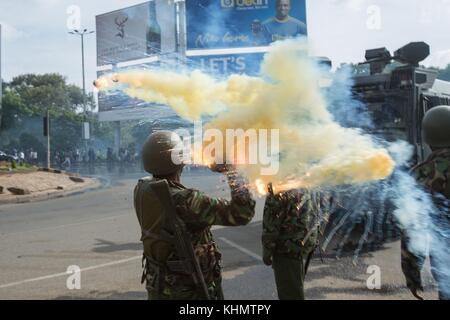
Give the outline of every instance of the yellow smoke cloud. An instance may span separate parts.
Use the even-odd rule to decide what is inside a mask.
[[[129,96],[151,102],[169,105],[183,118],[193,121],[206,114],[214,116],[213,120],[206,124],[205,129],[214,128],[223,132],[227,129],[280,129],[280,171],[274,176],[261,176],[259,165],[241,165],[237,168],[247,176],[253,187],[261,193],[267,183],[272,182],[276,191],[281,191],[293,188],[343,184],[355,184],[384,179],[392,173],[395,164],[385,149],[377,147],[370,138],[356,129],[344,128],[334,121],[320,90],[320,73],[307,55],[307,47],[304,41],[295,39],[283,41],[272,44],[262,63],[260,77],[251,77],[243,75],[232,75],[222,82],[198,70],[187,73],[178,73],[166,70],[148,71],[127,71],[97,80],[98,89],[107,89],[116,82],[124,86],[124,90]]]

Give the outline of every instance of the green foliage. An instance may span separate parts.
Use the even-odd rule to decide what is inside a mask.
[[[58,74],[45,74],[41,75],[29,74],[25,74],[14,78],[8,85],[9,90],[17,94],[21,97],[22,101],[33,114],[38,114],[43,115],[48,109],[52,117],[64,116],[71,117],[78,111],[83,110],[83,93],[81,89],[73,85],[66,84],[66,78]],[[92,95],[86,98],[86,103],[90,109],[94,104]]]
[[[93,137],[102,141],[109,145],[113,145],[114,141],[114,123],[110,122],[99,122],[95,117],[91,117],[90,116],[89,121],[91,124],[91,130]]]
[[[85,118],[83,114],[83,92],[79,87],[66,83],[66,78],[58,74],[26,74],[15,77],[10,83],[4,83],[3,106],[0,119],[0,147],[5,147],[25,150],[33,148],[41,158],[45,153],[45,140],[43,136],[43,116],[49,111],[51,122],[50,127],[52,150],[73,150],[81,145],[81,125]],[[92,109],[94,105],[93,95],[89,95],[86,99],[87,110]],[[91,123],[96,121],[92,116],[90,118]]]
[[[39,157],[44,160],[46,152],[46,147],[42,141],[42,138],[41,140],[36,137],[37,136],[31,133],[25,132],[20,135],[20,139],[18,145],[25,150],[33,149],[33,151],[37,152]],[[20,147],[16,147],[17,150]]]
[[[62,116],[51,120],[50,127],[51,141],[51,145],[53,150],[58,150],[62,151],[73,150],[79,147],[82,143],[82,139],[81,135],[82,131],[81,128],[82,122],[80,118],[78,121]]]
[[[0,128],[4,130],[10,128],[14,127],[20,124],[20,120],[25,116],[31,114],[30,110],[26,106],[19,95],[13,92],[9,91],[5,91],[3,96],[2,107],[2,115],[1,119]]]

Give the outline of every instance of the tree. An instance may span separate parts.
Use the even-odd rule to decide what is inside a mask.
[[[74,85],[70,85],[66,83],[66,78],[58,74],[45,74],[41,75],[29,74],[25,74],[14,78],[8,85],[9,90],[19,95],[22,99],[25,105],[27,105],[34,114],[44,114],[49,109],[51,116],[72,115],[82,110],[83,104],[83,93],[81,89]],[[94,104],[92,95],[86,98],[86,103],[90,109]]]
[[[22,118],[27,115],[31,115],[30,111],[24,103],[19,95],[13,92],[6,90],[3,94],[0,127],[0,132],[7,129],[15,127],[19,125]]]
[[[75,85],[66,84],[66,78],[58,74],[45,74],[39,75],[27,74],[15,77],[11,82],[5,84],[2,115],[0,125],[0,145],[7,146],[19,143],[21,148],[30,148],[32,144],[37,147],[44,142],[42,127],[43,123],[42,119],[48,110],[50,114],[51,124],[52,146],[54,150],[72,150],[81,144],[81,125],[84,119],[83,110],[83,91]],[[36,140],[24,139],[18,139],[24,132],[36,137]],[[86,100],[88,107],[92,108],[94,102],[91,94]]]
[[[34,152],[37,152],[38,156],[40,160],[44,160],[45,158],[46,150],[46,146],[37,138],[33,135],[29,133],[22,133],[20,136],[19,144],[17,148],[21,148],[24,150],[28,150],[33,149]]]

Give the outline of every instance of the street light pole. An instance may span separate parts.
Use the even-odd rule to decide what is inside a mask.
[[[87,29],[79,30],[75,30],[77,29],[74,30],[69,32],[69,34],[76,35],[80,36],[81,40],[81,45],[82,65],[82,78],[83,84],[82,82],[83,88],[83,110],[85,117],[87,112],[86,103],[86,95],[85,74],[85,66],[84,45],[84,36],[87,35],[92,34],[95,32],[93,31],[88,31]]]
[[[82,73],[83,91],[83,104],[84,112],[86,115],[86,95],[85,76],[85,69],[84,44],[84,33],[82,33],[81,36],[81,45],[82,63]]]
[[[93,31],[88,31],[87,29],[77,30],[76,29],[68,33],[70,34],[80,36],[81,40],[81,44],[82,66],[82,75],[83,97],[83,109],[84,121],[82,127],[82,136],[83,134],[85,152],[87,152],[88,147],[87,142],[89,138],[89,132],[88,134],[89,127],[88,123],[86,126],[87,111],[86,100],[86,96],[85,73],[85,67],[84,44],[84,36],[87,35],[92,34],[95,32]]]

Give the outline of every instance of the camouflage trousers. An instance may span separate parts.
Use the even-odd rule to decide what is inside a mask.
[[[202,291],[197,288],[177,286],[174,286],[170,288],[165,288],[160,292],[147,288],[148,296],[148,300],[205,300],[205,297]],[[224,300],[224,297],[221,283],[223,279],[218,279],[208,286],[209,297],[213,300]]]
[[[305,263],[306,263],[309,254],[305,256],[302,254],[297,258],[293,258],[276,252],[273,257],[273,263],[272,265],[274,272],[278,296],[280,300],[305,300],[304,289],[304,281],[306,273]]]

